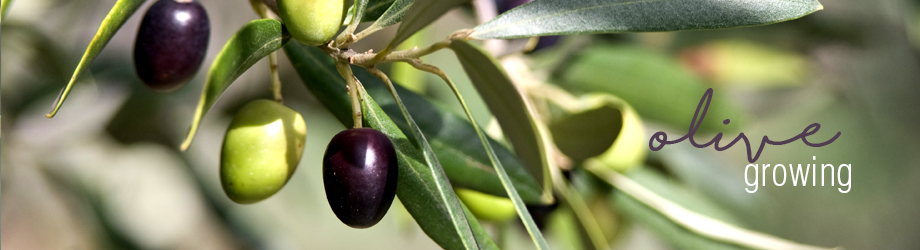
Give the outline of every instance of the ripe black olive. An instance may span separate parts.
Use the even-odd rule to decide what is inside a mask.
[[[354,228],[365,228],[373,226],[384,217],[394,198],[397,184],[398,170],[396,154],[392,144],[386,135],[374,129],[368,128],[347,129],[334,136],[330,142],[323,157],[323,177],[327,200],[336,216],[345,224]]]
[[[168,92],[177,89],[192,78],[200,67],[206,53],[210,32],[209,20],[205,10],[196,0],[160,0],[151,6],[146,13],[141,23],[136,40],[134,52],[135,67],[138,75],[148,87],[159,92]]]

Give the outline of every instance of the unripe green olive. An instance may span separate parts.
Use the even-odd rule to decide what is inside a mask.
[[[343,14],[345,4],[345,0],[278,0],[277,2],[280,16],[287,28],[294,38],[304,44],[314,46],[325,44],[333,38],[342,24]]]
[[[302,156],[306,137],[306,126],[301,114],[277,102],[266,100],[256,100],[245,105],[236,115],[232,121],[225,135],[221,152],[220,175],[223,188],[228,197],[235,202],[243,204],[255,203],[271,196],[281,189],[293,174]]]
[[[516,210],[511,200],[507,198],[495,196],[468,189],[457,188],[456,191],[458,197],[467,207],[476,218],[486,221],[500,222],[509,220],[513,218],[517,215]]]

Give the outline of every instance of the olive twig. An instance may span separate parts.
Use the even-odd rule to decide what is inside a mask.
[[[351,69],[349,64],[342,62],[337,62],[335,65],[341,76],[345,79],[347,84],[346,89],[351,97],[352,105],[352,114],[354,122],[354,128],[362,128],[362,117],[363,117],[361,105],[361,99],[358,91],[359,91],[360,86]]]
[[[358,41],[378,31],[383,29],[383,28],[376,25],[376,23],[355,34],[354,33],[353,42],[354,42]]]

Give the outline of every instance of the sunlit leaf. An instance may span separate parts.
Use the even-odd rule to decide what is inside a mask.
[[[63,89],[55,103],[52,111],[45,116],[51,118],[58,112],[77,79],[81,76],[91,63],[99,54],[112,38],[115,34],[129,18],[146,0],[119,0],[112,8],[106,17],[103,21],[94,37],[88,46],[85,52],[66,87]],[[4,0],[2,5],[4,13],[2,17],[6,17],[5,11],[6,11],[11,0]]]
[[[2,0],[2,2],[0,2],[0,21],[4,20],[6,17],[8,13],[8,11],[12,2],[12,0]]]
[[[738,226],[739,222],[727,212],[702,197],[676,184],[668,182],[667,178],[647,168],[641,168],[624,175],[608,169],[601,163],[589,160],[586,164],[586,169],[610,184],[619,191],[611,193],[611,201],[623,213],[648,227],[679,249],[792,249],[811,250],[828,249],[794,242],[770,235],[754,231]]]
[[[257,62],[271,53],[281,48],[286,42],[290,40],[290,36],[279,21],[272,19],[262,19],[249,22],[245,25],[227,42],[210,67],[206,81],[187,137],[181,146],[182,151],[190,146],[202,118],[209,110],[223,93],[236,79]]]
[[[537,0],[521,6],[475,28],[471,37],[481,39],[501,39],[551,35],[659,31],[713,29],[763,25],[796,19],[822,9],[822,5],[816,0],[633,0],[608,0],[586,1],[554,0]]]

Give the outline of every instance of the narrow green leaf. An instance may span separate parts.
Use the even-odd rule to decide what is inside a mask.
[[[671,55],[635,46],[620,46],[602,45],[589,48],[581,52],[557,78],[555,82],[567,90],[578,93],[602,92],[616,96],[630,104],[645,119],[666,123],[680,129],[688,129],[699,102],[707,88],[705,83],[682,67]],[[700,127],[700,132],[725,131],[737,130],[743,122],[742,112],[722,95],[720,91],[716,90],[705,117]],[[732,119],[728,125],[722,123],[724,119]]]
[[[388,48],[393,48],[398,45],[418,31],[432,23],[448,11],[453,8],[459,5],[471,1],[469,0],[417,0],[408,9],[396,34],[387,47]]]
[[[456,53],[464,69],[477,90],[497,120],[505,135],[511,143],[516,153],[529,173],[537,180],[546,180],[544,171],[546,163],[544,159],[545,151],[540,140],[536,123],[530,115],[522,93],[510,80],[498,62],[481,49],[469,43],[461,41],[453,41],[450,46]]]
[[[381,29],[393,25],[402,21],[410,6],[412,6],[415,0],[395,0],[395,2],[387,8],[385,12],[380,16],[376,20],[368,29],[374,28],[377,29]]]
[[[388,135],[397,145],[401,160],[411,156],[404,153],[411,150],[410,146],[420,148],[425,164],[424,168],[401,168],[401,173],[416,172],[409,175],[417,175],[424,184],[424,188],[428,189],[434,197],[426,197],[431,202],[433,198],[435,203],[439,204],[449,218],[449,224],[443,225],[449,227],[444,230],[460,241],[461,245],[455,248],[470,249],[478,249],[479,247],[466,216],[462,211],[463,209],[438,160],[427,141],[404,106],[401,106],[403,115],[412,127],[414,142],[413,144],[392,121],[389,117],[363,89],[361,89],[362,107],[366,124]],[[397,189],[397,193],[402,201],[407,191],[400,192],[400,189],[418,193],[417,188],[403,188],[401,184]],[[393,95],[399,104],[398,95]],[[404,183],[404,179],[400,177],[400,184]],[[394,94],[396,89],[391,89]]]
[[[464,118],[448,111],[432,103],[423,97],[396,84],[396,88],[411,115],[415,117],[424,117],[415,121],[428,139],[449,178],[456,186],[463,187],[498,196],[507,197],[507,193],[493,167],[489,157],[470,122]],[[526,203],[531,204],[541,203],[542,190],[539,184],[524,168],[513,153],[492,138],[487,138],[498,158],[505,168],[518,192]],[[389,95],[388,91],[378,83],[366,77],[362,80],[370,95],[376,97],[380,106],[391,116],[399,116],[401,111],[393,99],[381,97]],[[409,125],[403,120],[397,118],[394,122],[404,131],[409,131]],[[356,72],[361,79],[360,73]]]
[[[746,249],[742,247],[706,238],[686,230],[666,217],[632,197],[621,192],[613,192],[609,200],[621,213],[633,219],[638,223],[645,226],[676,248],[685,249]],[[726,211],[720,210],[697,195],[672,183],[668,183],[667,178],[651,170],[642,168],[630,173],[629,177],[653,191],[667,198],[681,198],[680,205],[692,204],[694,211],[718,216],[727,221],[733,221]]]
[[[88,46],[69,82],[59,95],[51,112],[45,116],[51,118],[58,112],[73,86],[76,81],[89,66],[91,62],[95,59],[116,33],[129,18],[146,0],[118,0],[101,24],[96,34]],[[5,13],[10,1],[4,0],[2,5]]]
[[[389,117],[366,91],[364,97],[364,103],[366,124],[388,135],[394,143],[398,154],[400,175],[397,193],[401,201],[425,233],[444,249],[465,249],[471,245],[465,245],[461,239],[462,232],[455,229],[455,225],[460,222],[467,225],[465,231],[471,231],[480,246],[494,245],[479,224],[467,219],[465,215],[454,213],[447,209],[451,206],[442,197],[442,191],[453,191],[449,184],[436,181],[438,173],[443,178],[444,174],[433,170],[423,163],[424,157]],[[333,60],[317,48],[295,43],[285,46],[286,53],[307,87],[347,127],[351,126],[349,98],[345,91],[345,83],[333,65]],[[369,76],[361,68],[353,68],[360,78]],[[362,79],[362,83],[368,86],[369,80]],[[451,193],[449,198],[456,200],[455,194]]]
[[[290,36],[279,21],[272,19],[261,19],[252,21],[243,26],[225,45],[212,64],[208,72],[208,76],[204,86],[196,112],[193,118],[192,125],[187,137],[181,146],[183,151],[190,146],[201,120],[222,94],[237,78],[262,58],[279,49],[290,40]]]
[[[369,0],[355,0],[355,2],[349,10],[354,10],[354,12],[349,14],[355,16],[347,16],[346,21],[350,26],[352,25],[357,26],[361,21],[365,15]],[[356,19],[357,21],[353,21]]]
[[[397,91],[406,105],[409,112],[413,117],[419,117],[416,121],[430,143],[449,178],[454,185],[498,196],[508,197],[506,192],[471,124],[463,117],[446,110],[419,95],[396,84]],[[305,82],[319,82],[307,86],[314,93],[325,93],[315,95],[347,128],[352,126],[351,112],[344,82],[332,66],[332,59],[317,48],[301,50],[297,55],[303,54],[296,63],[305,63],[302,68],[297,68]],[[540,184],[527,171],[512,152],[493,139],[489,138],[490,143],[511,178],[512,182],[524,201],[529,204],[541,203],[542,190]],[[401,117],[401,111],[382,82],[362,68],[354,68],[354,73],[361,81],[367,91],[391,117]],[[403,119],[393,119],[404,133],[411,133],[408,123]],[[333,70],[331,75],[324,68]],[[309,74],[304,73],[305,70],[311,70]],[[299,47],[290,44],[286,47]],[[330,83],[330,79],[339,79]]]
[[[364,16],[362,17],[361,21],[364,22],[377,21],[397,0],[370,0],[367,5]]]
[[[9,8],[12,2],[12,0],[2,0],[2,2],[0,2],[0,21],[4,20],[6,17],[8,13]]]
[[[811,250],[828,249],[798,243],[739,227],[737,220],[733,219],[728,213],[697,194],[669,182],[667,178],[647,168],[639,168],[625,176],[607,168],[603,163],[590,160],[585,164],[585,168],[618,190],[612,193],[611,201],[623,213],[648,227],[680,249],[790,249]]]
[[[700,0],[608,0],[586,1],[552,0],[537,0],[521,6],[475,28],[471,37],[479,39],[502,39],[552,35],[660,31],[713,29],[763,25],[796,19],[822,9],[822,5],[816,0],[726,0],[722,1]]]
[[[461,202],[461,205],[464,211],[465,216],[469,219],[469,223],[475,235],[479,248],[483,250],[498,250],[500,249],[488,233],[482,227],[482,226],[466,205]]]
[[[536,125],[520,92],[510,80],[496,60],[482,50],[465,41],[456,40],[451,42],[451,46],[476,88],[498,120],[503,130],[528,168],[538,179],[542,179],[545,162],[545,151],[542,146]],[[500,178],[528,232],[538,249],[548,249],[548,245],[516,190],[515,189],[501,163],[496,157],[489,143],[485,141],[485,135],[475,122],[465,105],[463,105],[485,147]],[[455,89],[458,98],[463,102]]]
[[[376,20],[368,29],[381,29],[393,25],[402,21],[409,8],[414,2],[414,0],[395,0],[395,2],[387,8],[385,12],[380,16]]]

